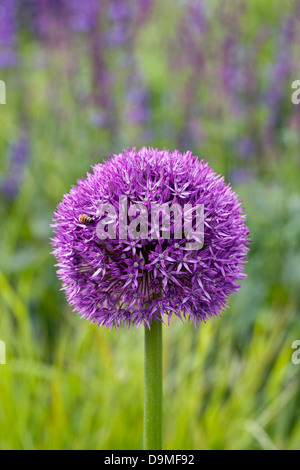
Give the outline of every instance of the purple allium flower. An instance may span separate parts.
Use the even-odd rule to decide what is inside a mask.
[[[128,19],[130,15],[130,6],[126,1],[120,0],[112,0],[114,1],[110,2],[108,10],[108,14],[109,18],[113,21],[120,21]]]
[[[243,270],[249,243],[249,235],[240,201],[229,185],[202,160],[198,160],[191,152],[182,153],[143,147],[140,151],[129,149],[93,167],[93,173],[78,181],[57,207],[53,220],[54,236],[51,241],[57,261],[58,273],[70,304],[86,319],[109,328],[125,325],[151,325],[152,321],[164,321],[164,315],[168,315],[168,322],[173,314],[182,319],[189,319],[196,327],[201,321],[218,316],[227,305],[227,298],[240,287],[236,281],[246,277]],[[98,238],[98,227],[103,215],[99,208],[108,203],[114,206],[117,218],[116,229],[121,234],[119,198],[126,196],[129,208],[138,203],[149,209],[152,204],[166,204],[168,208],[173,204],[178,204],[182,207],[187,204],[204,206],[204,243],[201,249],[189,249],[186,237],[150,238],[151,227],[147,219],[147,236],[141,229],[138,237]],[[89,216],[86,225],[78,220],[83,213]],[[181,221],[174,216],[174,227]],[[134,220],[129,212],[127,222]]]
[[[223,47],[223,61],[221,69],[221,75],[225,90],[228,92],[232,99],[236,100],[238,96],[243,90],[245,82],[245,64],[243,64],[242,55],[246,52],[242,50],[239,44],[237,37],[234,35],[228,35],[225,39]]]
[[[139,88],[136,85],[135,89],[130,89],[127,94],[127,105],[125,109],[125,115],[128,122],[136,124],[137,123],[143,123],[147,121],[150,117],[149,96],[149,92],[147,89]]]
[[[110,47],[115,48],[124,47],[128,47],[132,41],[134,36],[133,32],[134,26],[134,22],[137,16],[137,10],[138,4],[124,0],[113,0],[110,4],[108,14],[110,20],[110,24],[107,33],[107,42]]]
[[[4,69],[13,68],[17,65],[17,55],[15,51],[11,49],[0,50],[0,69]]]
[[[0,191],[7,199],[12,200],[17,196],[22,182],[23,176],[24,171],[28,163],[30,156],[30,143],[28,137],[25,135],[21,135],[13,142],[11,144],[8,151],[8,166],[7,173],[0,183]]]
[[[112,26],[112,27],[108,33],[107,38],[108,45],[111,47],[119,47],[127,44],[130,36],[128,26],[125,24],[117,24]]]
[[[196,33],[198,34],[205,33],[207,28],[207,22],[205,10],[205,5],[202,3],[198,1],[194,2],[192,2],[188,7],[188,14],[191,26],[192,27],[194,28]]]
[[[82,1],[74,0],[69,1],[65,3],[70,10],[70,20],[69,20],[71,28],[76,31],[87,32],[93,29],[97,23],[97,13],[98,9],[97,5],[97,1],[93,0],[80,0]]]
[[[90,116],[90,120],[89,121],[92,126],[96,128],[101,128],[105,126],[107,119],[106,121],[106,117],[104,113],[98,110],[99,111],[93,111]]]
[[[268,92],[266,94],[266,101],[269,106],[271,115],[272,117],[274,107],[279,105],[280,102],[284,95],[285,83],[290,76],[292,69],[293,62],[292,59],[292,51],[291,46],[293,42],[295,34],[295,21],[294,17],[285,17],[282,23],[279,31],[277,44],[275,61],[270,70],[270,84]]]
[[[16,41],[16,5],[15,0],[2,0],[0,7],[0,45],[10,46],[14,45]]]

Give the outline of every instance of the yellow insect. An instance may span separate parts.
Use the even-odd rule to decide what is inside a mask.
[[[90,224],[94,221],[92,217],[86,214],[81,214],[79,217],[79,222],[86,225]]]

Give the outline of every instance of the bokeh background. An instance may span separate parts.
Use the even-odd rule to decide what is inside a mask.
[[[231,298],[223,317],[195,328],[174,319],[164,330],[164,444],[166,449],[300,449],[300,366],[292,363],[292,342],[300,338],[300,107],[291,102],[291,82],[300,78],[300,1],[218,0],[0,0],[0,79],[6,82],[6,105],[0,105],[0,218],[1,222],[0,297],[0,339],[6,343],[6,365],[0,365],[0,449],[141,449],[143,418],[143,329],[110,331],[91,325],[69,309],[56,274],[50,243],[52,213],[66,191],[96,163],[125,148],[147,146],[191,151],[208,161],[216,172],[224,174],[244,203],[252,240],[246,271],[248,275],[240,291]]]

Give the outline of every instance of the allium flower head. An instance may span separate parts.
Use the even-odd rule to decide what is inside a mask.
[[[58,273],[70,304],[85,318],[109,328],[124,325],[151,325],[152,321],[164,321],[165,316],[170,320],[173,314],[182,320],[189,319],[196,327],[201,321],[218,316],[225,307],[228,296],[239,289],[238,280],[244,278],[243,269],[248,249],[249,235],[240,201],[229,185],[204,162],[188,152],[184,154],[151,148],[142,148],[139,152],[135,148],[126,150],[103,163],[93,167],[93,173],[78,181],[57,207],[53,221],[54,235],[52,242],[57,260]],[[194,207],[201,204],[204,209],[204,243],[196,249],[189,244],[185,232],[179,238],[177,228],[182,223],[178,214],[171,217],[169,236],[160,227],[159,234],[154,235],[150,209],[156,205],[169,208],[174,204],[183,208],[188,204]],[[128,229],[126,237],[121,217],[120,198],[126,198],[127,208],[126,222]],[[137,225],[135,238],[130,227],[144,212],[147,231]],[[106,222],[107,238],[99,236],[99,226]],[[111,218],[104,208],[111,207],[116,211]],[[140,212],[131,211],[131,207],[138,207]]]

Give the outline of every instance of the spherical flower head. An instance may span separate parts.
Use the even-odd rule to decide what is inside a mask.
[[[244,278],[243,270],[248,250],[249,234],[241,202],[224,178],[214,173],[207,163],[188,152],[143,148],[137,151],[134,147],[112,157],[102,164],[93,166],[93,173],[78,181],[58,206],[53,219],[54,235],[52,243],[57,261],[58,273],[70,304],[86,319],[109,328],[125,325],[145,325],[150,328],[152,321],[170,321],[172,315],[189,320],[197,327],[200,322],[220,315],[226,306],[228,297],[240,287],[236,280]],[[193,215],[197,208],[202,208],[202,219],[197,219]],[[196,229],[202,224],[202,239]]]

